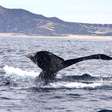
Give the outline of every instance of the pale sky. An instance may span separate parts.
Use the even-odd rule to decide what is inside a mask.
[[[57,17],[63,20],[68,21],[77,22],[94,23],[100,23],[104,24],[107,23],[112,24],[112,0],[0,0],[0,5],[7,8],[20,8],[25,9],[37,14],[41,14],[47,17]]]

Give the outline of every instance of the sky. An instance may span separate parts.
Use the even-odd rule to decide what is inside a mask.
[[[0,0],[0,5],[7,8],[20,8],[25,9],[32,12],[37,14],[41,14],[47,17],[57,17],[65,21],[77,22],[90,23],[112,24],[112,0]]]

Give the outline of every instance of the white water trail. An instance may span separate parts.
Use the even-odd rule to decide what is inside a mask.
[[[38,76],[39,74],[39,72],[29,71],[23,70],[19,68],[14,67],[6,65],[6,66],[3,67],[3,69],[7,75],[14,75],[24,77],[30,77],[34,78]]]
[[[103,83],[101,82],[94,82],[89,84],[80,82],[63,82],[59,83],[61,82],[57,82],[55,83],[50,83],[50,86],[54,88],[71,88],[69,89],[74,88],[78,89],[85,88],[94,88],[103,86]]]
[[[54,82],[49,84],[43,87],[46,88],[74,88],[78,89],[87,88],[95,88],[100,87],[104,85],[103,81],[89,83],[77,82],[66,82],[61,81],[57,82]],[[29,71],[23,70],[19,68],[14,67],[6,65],[6,66],[3,67],[3,69],[5,72],[7,76],[12,77],[16,82],[19,78],[21,81],[24,79],[26,80],[26,78],[31,78],[35,79],[38,75],[39,77],[39,72]]]

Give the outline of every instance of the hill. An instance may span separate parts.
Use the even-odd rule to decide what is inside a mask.
[[[0,7],[0,33],[19,33],[35,35],[67,35],[72,34],[91,35],[112,35],[112,24],[91,24],[70,22],[66,22],[60,19],[55,17],[51,17],[49,18],[42,15],[32,13],[26,10],[22,9],[11,9],[5,8],[1,6]]]

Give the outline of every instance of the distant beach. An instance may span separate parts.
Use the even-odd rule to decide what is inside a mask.
[[[53,38],[57,39],[55,38],[60,39],[66,39],[81,40],[96,41],[112,41],[112,36],[101,36],[87,35],[72,35],[58,36],[46,36],[34,35],[30,35],[18,33],[0,33],[0,37],[17,37],[21,38],[19,37],[30,38],[50,38],[53,39]]]

